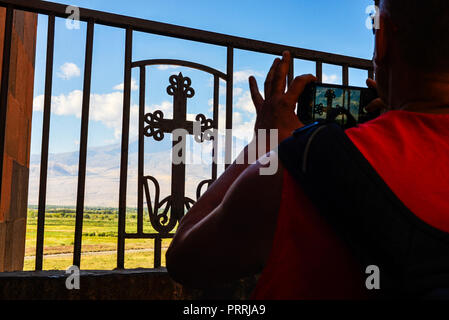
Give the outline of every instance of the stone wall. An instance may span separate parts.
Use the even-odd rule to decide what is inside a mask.
[[[36,41],[37,15],[16,10],[14,16],[11,51],[11,56],[9,90],[6,120],[5,145],[3,155],[3,171],[0,210],[0,271],[15,271],[23,269],[25,242],[28,186],[28,178],[30,154],[32,111],[34,80],[34,72]],[[0,69],[2,64],[4,32],[6,9],[1,7],[0,12]]]
[[[26,272],[6,273],[0,273],[0,300],[199,300],[244,300],[249,298],[256,283],[256,277],[246,278],[220,287],[206,290],[198,290],[186,288],[171,280],[165,268],[158,269],[144,269],[108,271],[80,271],[80,290],[68,290],[65,285],[68,275],[63,271]]]

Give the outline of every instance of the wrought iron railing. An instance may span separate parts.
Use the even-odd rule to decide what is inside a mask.
[[[192,123],[186,120],[186,108],[187,100],[194,95],[190,79],[181,74],[171,77],[167,91],[174,99],[173,120],[165,119],[161,110],[145,115],[145,95],[146,67],[154,65],[174,65],[192,68],[211,74],[214,78],[213,119],[208,119],[203,115],[198,115],[196,120],[201,122],[201,137],[195,137],[202,141],[202,132],[209,128],[218,129],[218,99],[220,78],[226,82],[226,129],[231,129],[233,124],[233,96],[234,50],[237,49],[275,55],[281,55],[283,51],[288,50],[292,53],[289,75],[289,83],[293,78],[294,59],[314,61],[316,65],[316,75],[321,82],[323,63],[341,66],[343,86],[349,84],[349,68],[366,70],[371,78],[373,74],[372,62],[368,60],[287,46],[151,21],[80,8],[80,20],[87,23],[87,28],[81,124],[81,131],[76,208],[76,219],[73,264],[80,266],[85,192],[88,127],[91,87],[93,42],[95,25],[104,25],[123,29],[126,33],[124,79],[124,91],[122,127],[118,225],[117,269],[124,269],[125,239],[155,239],[154,267],[161,267],[161,239],[174,237],[172,233],[177,223],[195,201],[185,197],[185,168],[183,164],[172,164],[172,194],[161,201],[158,182],[154,177],[144,175],[144,138],[149,137],[159,140],[176,128],[184,128],[188,134],[193,134]],[[43,258],[49,140],[55,31],[55,17],[67,18],[66,5],[34,0],[0,0],[0,6],[6,7],[2,78],[0,96],[1,111],[0,116],[0,149],[3,151],[9,80],[10,47],[14,10],[22,10],[48,16],[47,50],[46,55],[44,107],[39,194],[35,269],[42,270]],[[166,36],[219,46],[227,49],[226,73],[207,66],[187,61],[162,59],[158,60],[132,61],[133,35],[135,31]],[[140,68],[139,120],[138,199],[137,233],[127,233],[125,229],[126,219],[126,205],[131,93],[131,73],[133,68]],[[144,233],[144,196],[146,200],[151,222],[157,233]],[[232,135],[226,130],[225,145],[225,163],[231,163]],[[213,161],[211,179],[201,182],[197,191],[198,198],[203,187],[217,178],[217,164]],[[156,191],[154,199],[150,199],[149,182],[154,184]],[[214,150],[216,153],[216,141],[213,141]]]

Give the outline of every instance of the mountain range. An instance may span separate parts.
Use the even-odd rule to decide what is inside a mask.
[[[94,207],[118,207],[120,171],[121,145],[119,143],[106,146],[88,148],[87,158],[85,206]],[[79,152],[61,153],[49,154],[46,204],[50,205],[63,206],[75,206],[77,192]],[[156,177],[161,187],[161,199],[170,194],[171,182],[171,152],[172,147],[170,139],[165,138],[162,142],[145,141],[144,174]],[[129,144],[127,207],[136,207],[137,201],[138,145],[137,140]],[[211,165],[199,164],[186,165],[186,196],[196,199],[196,189],[199,182],[211,178]],[[40,155],[31,155],[30,164],[29,204],[34,205],[38,203],[40,168]],[[192,158],[198,160],[199,154],[191,153]]]

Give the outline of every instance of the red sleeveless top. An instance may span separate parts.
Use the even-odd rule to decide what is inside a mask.
[[[365,286],[365,266],[359,266],[346,247],[320,215],[317,210],[288,172],[284,169],[284,176],[282,196],[272,251],[253,294],[253,299],[354,299],[367,297]],[[400,200],[425,223],[449,233],[449,115],[426,114],[401,111],[391,111],[374,120],[346,131],[348,136]]]

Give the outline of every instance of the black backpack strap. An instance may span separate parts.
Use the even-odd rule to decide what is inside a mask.
[[[390,291],[403,291],[414,294],[419,291],[435,288],[449,287],[449,235],[425,223],[413,214],[395,195],[348,137],[338,124],[325,122],[318,122],[293,132],[293,136],[282,142],[278,150],[279,157],[283,165],[301,185],[306,193],[326,219],[348,245],[363,265],[377,265],[381,269],[383,289]]]

